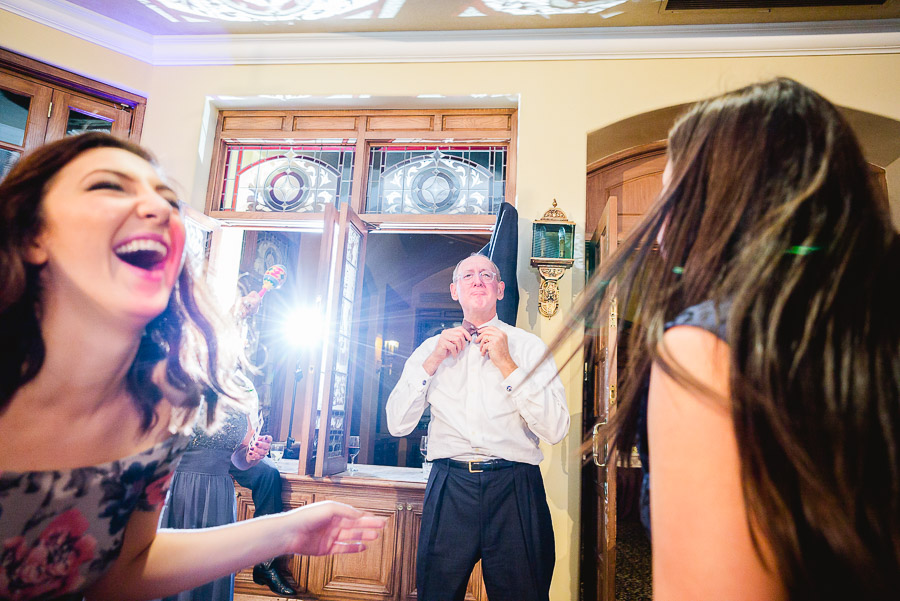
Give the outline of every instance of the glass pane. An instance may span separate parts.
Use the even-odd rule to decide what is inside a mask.
[[[0,179],[2,179],[11,169],[20,156],[20,153],[5,149],[0,148]]]
[[[507,151],[506,146],[419,146],[383,146],[371,148],[366,205],[366,213],[417,214],[496,214],[505,195],[505,182]]]
[[[354,140],[340,140],[334,143],[268,144],[243,144],[229,145],[226,152],[225,178],[219,210],[228,211],[296,212],[323,212],[326,204],[338,205],[349,202],[353,173]]]
[[[66,135],[75,135],[90,131],[99,131],[111,133],[112,129],[112,122],[95,116],[79,112],[73,109],[70,109],[66,127]]]
[[[7,90],[0,90],[0,141],[23,146],[31,97],[14,93]]]

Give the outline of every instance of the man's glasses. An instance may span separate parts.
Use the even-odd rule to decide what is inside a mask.
[[[469,272],[457,275],[457,281],[461,281],[467,283],[473,283],[476,277],[483,282],[492,282],[498,279],[498,275],[496,273],[488,271],[483,271],[479,272]]]

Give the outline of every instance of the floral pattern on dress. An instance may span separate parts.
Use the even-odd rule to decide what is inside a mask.
[[[71,509],[59,515],[43,530],[35,543],[30,546],[22,536],[4,541],[0,554],[0,594],[15,601],[30,599],[48,593],[65,593],[73,591],[83,580],[80,571],[81,565],[92,558],[96,550],[97,540],[88,533],[88,520],[76,509]]]
[[[66,470],[22,473],[0,472],[0,599],[14,601],[47,600],[82,591],[105,573],[121,551],[125,526],[135,510],[148,511],[157,510],[164,501],[175,467],[189,439],[182,435],[175,435],[147,450],[130,457],[100,465]]]

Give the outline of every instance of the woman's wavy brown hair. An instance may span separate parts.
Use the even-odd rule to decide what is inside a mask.
[[[94,132],[66,138],[43,146],[22,158],[0,183],[0,338],[4,350],[0,362],[0,415],[16,391],[35,377],[43,366],[45,347],[40,326],[41,302],[40,267],[27,262],[25,252],[43,228],[42,206],[44,195],[55,174],[84,152],[97,148],[116,148],[130,152],[157,166],[155,158],[139,146],[107,134]],[[154,368],[164,360],[166,385],[186,400],[178,402],[187,411],[180,411],[186,418],[205,396],[210,405],[208,423],[214,422],[216,400],[241,405],[244,395],[231,378],[238,361],[240,345],[228,338],[234,334],[227,320],[219,318],[205,292],[191,276],[191,269],[185,266],[180,273],[166,309],[146,326],[135,358],[127,375],[127,386],[142,420],[145,431],[154,424],[156,407],[164,392],[152,378]]]
[[[730,406],[740,452],[742,486],[750,522],[773,550],[776,571],[793,600],[896,599],[900,588],[900,264],[900,241],[891,224],[886,200],[874,186],[854,133],[832,104],[810,89],[790,79],[775,79],[697,103],[673,125],[669,139],[670,178],[649,213],[588,284],[567,327],[569,334],[584,327],[588,335],[602,327],[608,300],[614,293],[634,324],[623,346],[628,358],[617,414],[610,424],[615,448],[625,457],[630,456],[640,407],[636,397],[654,361],[683,384],[699,388],[660,345],[666,324],[688,307],[709,300],[730,308],[719,315],[727,329],[731,361]],[[662,253],[652,249],[662,229]]]

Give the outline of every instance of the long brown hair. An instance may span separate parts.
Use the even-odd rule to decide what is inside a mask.
[[[615,293],[634,324],[623,344],[628,357],[618,410],[610,425],[615,448],[627,458],[634,440],[640,407],[636,397],[654,361],[683,384],[698,387],[660,346],[666,324],[691,305],[714,301],[731,350],[730,407],[740,453],[742,485],[749,518],[774,551],[775,568],[792,599],[894,599],[900,589],[900,283],[900,240],[891,225],[886,199],[871,185],[867,167],[854,135],[833,104],[796,81],[779,78],[697,103],[675,123],[669,138],[670,179],[646,217],[587,285],[568,324],[569,333],[584,326],[589,335],[602,325],[606,304]],[[662,229],[662,252],[652,249]]]
[[[20,160],[0,183],[0,339],[4,348],[0,364],[0,414],[18,389],[36,377],[45,359],[45,347],[40,328],[41,293],[39,275],[42,267],[28,263],[25,252],[43,229],[42,204],[49,183],[55,174],[84,152],[96,148],[110,147],[128,151],[156,166],[156,161],[147,151],[132,143],[104,133],[93,132],[67,138],[42,146]],[[191,276],[192,269],[184,268],[180,273],[166,309],[146,326],[135,358],[127,375],[127,387],[134,400],[145,430],[153,426],[156,407],[164,393],[153,379],[153,371],[161,361],[165,361],[165,385],[177,392],[188,416],[204,395],[210,404],[209,423],[213,423],[217,399],[241,404],[243,393],[230,381],[239,357],[240,344],[222,344],[232,334],[227,321],[218,318],[205,292]]]

